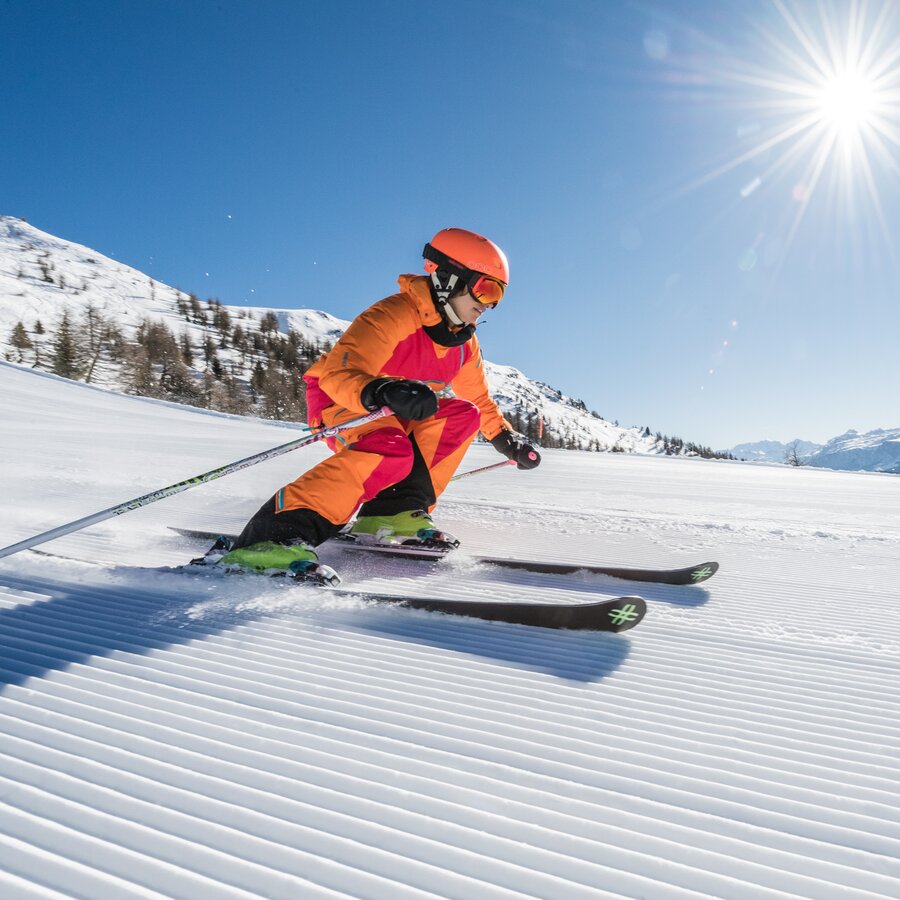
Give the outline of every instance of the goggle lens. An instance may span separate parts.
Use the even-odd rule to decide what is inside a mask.
[[[470,285],[470,290],[473,296],[481,303],[486,306],[494,307],[499,303],[503,296],[505,288],[503,284],[486,276],[481,275],[476,279],[474,283]]]

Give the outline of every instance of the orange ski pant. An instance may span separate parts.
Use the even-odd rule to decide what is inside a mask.
[[[383,418],[326,440],[334,454],[277,492],[275,496],[275,513],[301,509],[313,510],[335,525],[346,524],[360,505],[375,500],[371,514],[390,514],[408,509],[432,509],[454,473],[479,428],[480,412],[472,402],[456,399],[440,399],[437,414],[425,420],[408,420],[397,417]],[[396,485],[398,493],[393,497],[387,490]],[[333,424],[326,411],[324,425]]]

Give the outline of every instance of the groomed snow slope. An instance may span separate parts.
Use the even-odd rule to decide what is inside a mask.
[[[252,579],[215,580],[135,569],[178,563],[199,549],[166,526],[236,528],[274,489],[323,455],[320,448],[297,452],[43,546],[80,562],[28,552],[0,561],[0,894],[4,897],[522,897],[895,897],[900,895],[900,618],[896,586],[900,544],[900,477],[633,456],[550,452],[535,472],[502,471],[450,485],[438,521],[473,549],[631,563],[690,563],[716,557],[723,570],[703,588],[641,587],[588,576],[552,577],[467,568],[464,553],[438,566],[323,553],[354,584],[426,594],[576,600],[639,590],[651,604],[645,622],[625,636],[554,632],[382,608]],[[120,396],[0,364],[0,546],[292,438],[292,429]],[[495,461],[491,447],[473,448],[466,467]]]

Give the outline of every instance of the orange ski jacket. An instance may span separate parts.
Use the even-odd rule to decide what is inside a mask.
[[[400,292],[378,302],[357,317],[329,352],[316,361],[303,377],[307,385],[307,400],[310,425],[322,424],[324,414],[331,423],[366,412],[360,398],[364,387],[377,377],[421,380],[437,392],[449,385],[456,397],[473,402],[481,413],[480,431],[488,441],[504,430],[514,430],[489,395],[479,343],[475,335],[459,346],[445,347],[433,340],[423,328],[441,324],[441,317],[433,303],[427,276],[401,275],[399,281]]]

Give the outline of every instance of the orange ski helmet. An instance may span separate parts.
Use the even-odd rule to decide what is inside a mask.
[[[488,276],[506,286],[509,282],[509,268],[506,256],[498,246],[488,239],[474,232],[459,228],[447,228],[438,232],[426,246],[423,255],[426,260],[425,268],[427,272],[434,272],[448,262],[455,267]]]
[[[466,326],[451,305],[449,298],[466,289],[481,303],[493,309],[500,302],[509,280],[508,262],[503,251],[488,239],[474,232],[459,228],[447,228],[438,232],[424,248],[425,270],[430,276],[433,299],[444,321],[454,329],[460,329],[456,334],[467,339],[474,330],[474,325]]]

